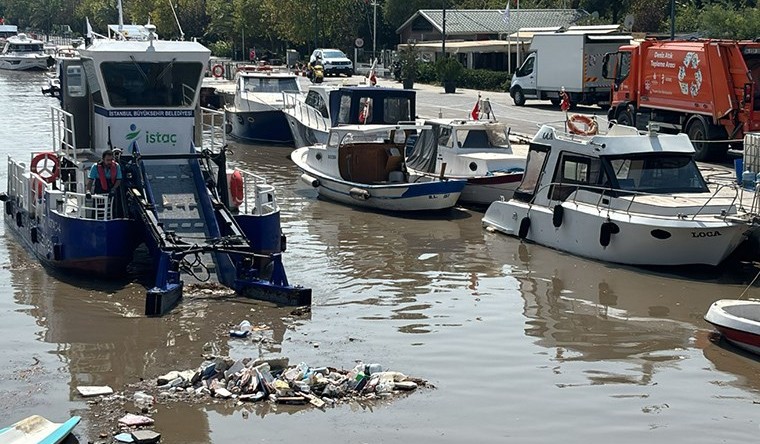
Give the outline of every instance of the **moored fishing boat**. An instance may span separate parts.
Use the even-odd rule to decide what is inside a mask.
[[[327,143],[296,149],[291,155],[292,161],[303,171],[302,180],[314,187],[324,197],[346,204],[387,211],[416,211],[439,210],[454,207],[467,181],[442,179],[430,176],[410,174],[406,171],[403,153],[408,138],[424,127],[411,125],[348,125],[332,128]]]

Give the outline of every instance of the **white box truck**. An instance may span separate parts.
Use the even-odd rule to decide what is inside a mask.
[[[632,38],[628,35],[591,34],[580,32],[555,32],[551,33],[537,33],[533,36],[529,54],[522,65],[511,78],[510,94],[516,106],[524,106],[526,99],[549,100],[557,106],[560,102],[560,93],[563,88],[569,94],[571,103],[590,105],[597,104],[606,109],[610,104],[612,81],[602,77],[602,62],[606,53],[617,52],[620,46],[630,44]]]

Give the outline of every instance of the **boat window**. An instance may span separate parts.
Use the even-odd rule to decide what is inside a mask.
[[[172,107],[183,107],[190,106],[194,103],[203,65],[195,62],[159,62],[155,63],[131,61],[127,62],[102,62],[101,69],[107,95],[112,106],[141,107],[151,106]]]
[[[614,177],[612,186],[618,189],[630,191],[637,191],[655,194],[682,192],[697,193],[709,191],[702,176],[691,156],[685,155],[671,154],[673,155],[647,155],[612,157],[605,159]]]
[[[513,196],[519,201],[531,202],[538,188],[541,176],[550,150],[550,146],[532,143],[529,149],[525,171],[521,182]]]
[[[579,185],[597,185],[599,181],[600,169],[601,171],[599,159],[584,156],[562,153],[559,164],[553,179],[553,184],[549,192],[550,199],[555,200],[565,200],[574,192],[579,189]]]
[[[351,98],[347,95],[343,95],[340,100],[338,122],[344,124],[351,122],[350,114],[351,102]]]
[[[104,104],[100,84],[98,80],[94,60],[87,58],[82,58],[82,64],[86,76],[87,88],[91,93],[94,104],[103,106]]]
[[[459,148],[472,148],[479,149],[491,147],[488,136],[485,130],[480,130],[472,129],[470,130],[457,130],[457,137],[456,137]]]
[[[18,53],[29,52],[43,52],[43,44],[12,44],[10,50]]]
[[[412,120],[410,102],[408,98],[389,97],[383,100],[383,113],[384,123],[397,123],[400,121],[408,121]]]
[[[365,97],[360,99],[359,104],[359,112],[358,119],[359,123],[368,123],[372,121],[373,115],[373,99]]]
[[[244,90],[248,92],[269,93],[278,93],[284,91],[298,91],[298,86],[295,78],[286,78],[270,77],[266,78],[256,77],[244,77]]]
[[[452,129],[449,127],[441,127],[439,136],[438,141],[438,145],[442,146],[453,147]]]

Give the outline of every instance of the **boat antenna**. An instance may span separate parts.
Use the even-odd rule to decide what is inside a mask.
[[[122,1],[118,0],[117,4],[118,12],[118,30],[120,34],[123,30],[124,21],[123,20],[123,12]]]
[[[180,36],[180,40],[184,40],[184,33],[181,26],[180,22],[178,18],[174,4],[173,5],[172,0],[168,0],[174,16],[176,24],[177,24],[179,30]]]

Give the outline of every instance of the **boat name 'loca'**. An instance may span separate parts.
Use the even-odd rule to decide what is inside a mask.
[[[721,236],[721,233],[718,231],[710,231],[706,232],[691,232],[692,236],[692,237],[697,238],[697,237],[701,238],[706,237],[712,237]]]

